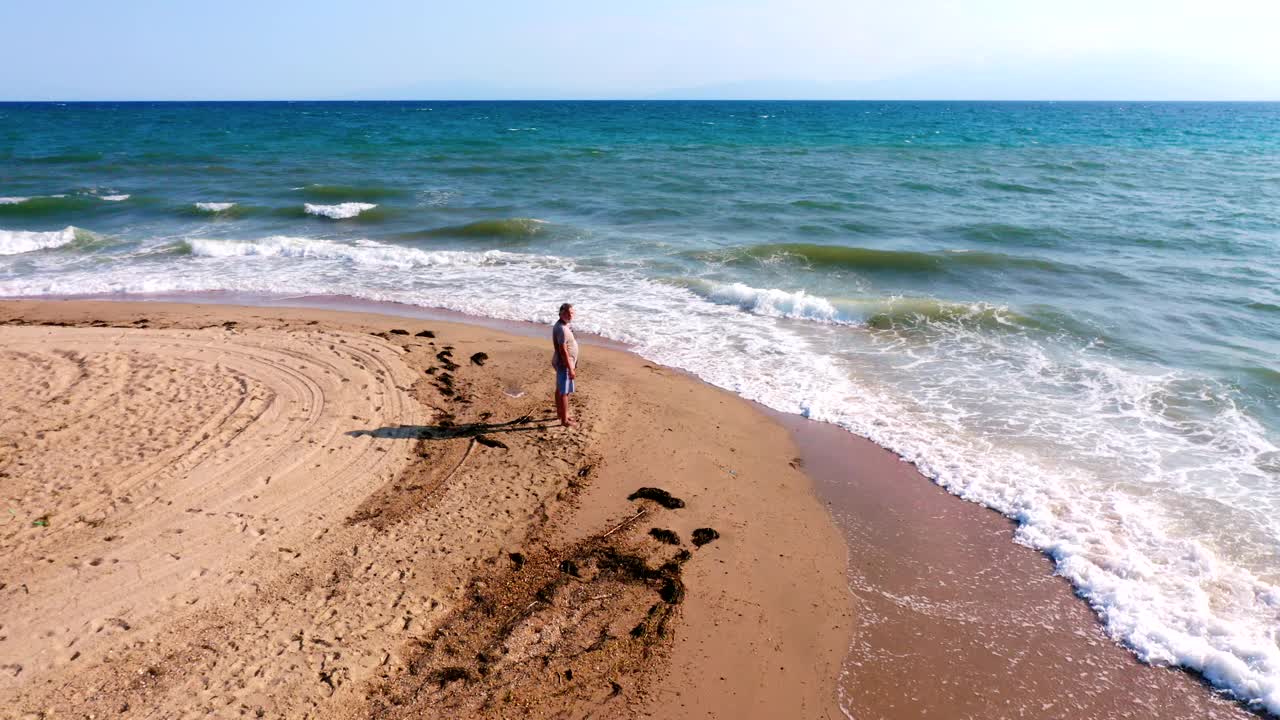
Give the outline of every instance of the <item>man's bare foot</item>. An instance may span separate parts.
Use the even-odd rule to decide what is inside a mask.
[[[580,424],[575,420],[570,418],[562,421],[562,426],[567,427],[576,427]]]

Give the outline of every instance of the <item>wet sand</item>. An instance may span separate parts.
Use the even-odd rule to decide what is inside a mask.
[[[954,498],[890,452],[839,429],[786,416],[776,416],[792,430],[818,492],[832,510],[850,546],[849,578],[855,601],[853,640],[840,686],[841,703],[853,718],[1082,718],[1241,719],[1255,716],[1241,705],[1221,696],[1193,673],[1141,664],[1132,653],[1108,638],[1093,611],[1054,570],[1049,557],[1013,542],[1014,523],[987,508]]]

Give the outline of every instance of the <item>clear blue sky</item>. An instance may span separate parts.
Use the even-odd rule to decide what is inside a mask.
[[[604,0],[450,1],[224,0],[215,3],[180,0],[0,0],[0,100],[97,99],[213,99],[798,97],[997,99],[1280,99],[1280,0],[649,0],[627,4]]]

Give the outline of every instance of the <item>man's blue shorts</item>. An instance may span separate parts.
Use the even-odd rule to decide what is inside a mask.
[[[570,378],[567,369],[560,368],[556,370],[556,390],[557,394],[566,395],[574,393],[574,380]]]

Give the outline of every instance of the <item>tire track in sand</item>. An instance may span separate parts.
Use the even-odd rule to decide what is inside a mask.
[[[0,645],[0,698],[106,647],[139,642],[154,632],[154,618],[242,593],[279,562],[280,548],[305,548],[312,530],[303,529],[313,517],[339,519],[404,463],[408,448],[344,434],[354,422],[385,424],[420,422],[421,407],[400,389],[413,382],[395,347],[365,335],[342,332],[288,332],[270,329],[140,330],[113,328],[60,328],[0,327],[0,366],[9,378],[0,395],[0,495],[7,521],[0,518]]]

